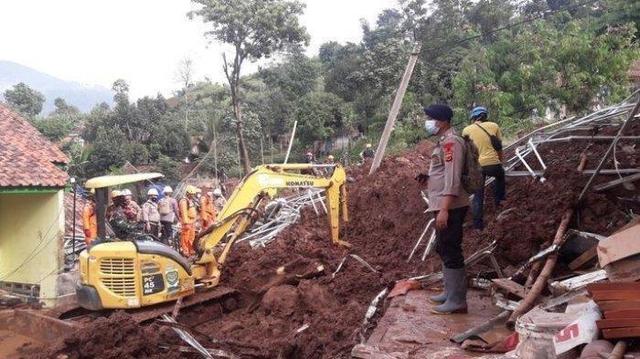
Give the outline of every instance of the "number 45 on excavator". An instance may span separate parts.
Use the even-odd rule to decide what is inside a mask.
[[[108,237],[105,216],[109,187],[163,177],[158,173],[98,177],[88,180],[85,186],[96,190],[96,209],[98,224],[98,240],[79,256],[80,278],[76,292],[79,305],[90,310],[137,308],[171,302],[183,297],[187,302],[198,291],[209,292],[192,300],[188,305],[225,296],[233,290],[217,288],[226,258],[234,243],[260,215],[261,204],[274,196],[281,189],[325,188],[332,244],[348,246],[349,244],[339,239],[339,220],[348,221],[345,169],[338,165],[333,166],[306,164],[274,164],[256,167],[239,184],[218,216],[215,223],[201,232],[194,244],[198,255],[192,263],[171,247],[152,240],[125,240]],[[331,175],[304,174],[299,172],[324,173],[327,168]]]

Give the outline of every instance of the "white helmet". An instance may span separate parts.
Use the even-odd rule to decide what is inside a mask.
[[[124,189],[122,192],[122,195],[127,196],[132,196],[132,192],[128,189]]]
[[[148,196],[158,196],[159,194],[156,188],[150,188],[147,193]]]
[[[213,193],[214,196],[221,196],[222,194],[221,190],[219,188],[215,188],[212,193]]]
[[[165,186],[163,190],[163,193],[173,193],[173,189],[169,186]]]

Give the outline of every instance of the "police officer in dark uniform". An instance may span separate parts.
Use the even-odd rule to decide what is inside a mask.
[[[432,153],[428,175],[422,174],[416,178],[422,183],[428,182],[429,211],[435,215],[436,237],[436,250],[443,263],[443,270],[444,292],[438,295],[432,296],[429,300],[440,305],[432,307],[432,312],[438,314],[467,313],[466,294],[466,284],[464,262],[462,248],[463,222],[469,206],[469,195],[462,187],[462,177],[464,157],[464,139],[459,136],[451,126],[453,111],[448,105],[433,104],[423,109],[426,115],[425,127],[430,136],[438,136],[438,141]]]

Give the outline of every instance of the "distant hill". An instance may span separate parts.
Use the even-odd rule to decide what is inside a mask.
[[[54,109],[54,98],[61,97],[69,104],[77,107],[80,111],[87,112],[95,105],[104,102],[111,104],[113,95],[111,90],[101,86],[86,85],[70,81],[66,81],[36,70],[10,61],[0,61],[0,93],[13,86],[18,83],[23,82],[32,88],[42,93],[46,98],[42,114],[46,114],[50,112]]]

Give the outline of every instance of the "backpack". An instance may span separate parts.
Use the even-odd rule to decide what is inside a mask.
[[[161,199],[158,204],[158,211],[160,215],[167,215],[171,213],[172,213],[172,207],[170,202],[168,198],[164,197],[166,198]]]
[[[463,136],[462,139],[464,143],[464,159],[461,182],[464,189],[467,193],[472,194],[484,186],[484,177],[482,172],[482,168],[479,163],[479,150],[473,142],[468,136]]]

